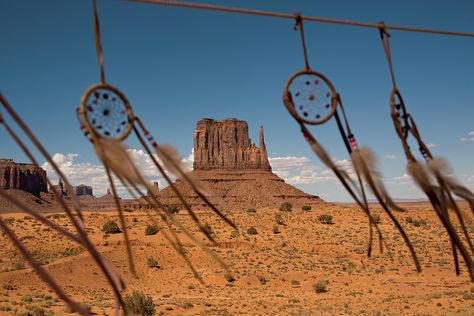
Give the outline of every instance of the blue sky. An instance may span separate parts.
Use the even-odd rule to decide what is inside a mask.
[[[287,77],[304,67],[298,32],[293,31],[291,20],[129,3],[117,0],[98,0],[107,81],[125,93],[131,102],[136,115],[141,117],[159,143],[172,143],[184,157],[189,157],[193,144],[192,133],[196,122],[203,117],[219,119],[234,117],[248,121],[252,138],[258,141],[258,126],[264,124],[268,151],[275,170],[290,182],[309,192],[334,201],[347,199],[341,186],[329,176],[303,140],[295,123],[282,104],[282,90]],[[74,112],[84,90],[99,79],[92,27],[91,2],[87,0],[20,0],[14,1],[0,0],[0,38],[0,89],[36,134],[69,172],[74,182],[86,181],[101,171],[91,147],[79,131]],[[424,139],[433,145],[433,153],[449,159],[459,178],[472,189],[474,185],[474,135],[469,135],[474,129],[474,39],[392,31],[391,42],[394,66],[399,87]],[[390,191],[397,198],[422,196],[405,177],[405,159],[390,120],[388,101],[391,85],[388,69],[377,30],[307,22],[305,27],[310,65],[327,75],[343,98],[352,128],[361,145],[367,145],[375,150]],[[474,1],[254,1],[212,1],[204,2],[241,7],[307,15],[392,24],[474,32]],[[348,158],[333,120],[311,129],[337,161]],[[0,156],[26,162],[22,153],[2,131],[0,135]],[[137,142],[131,139],[126,145],[139,150]],[[96,192],[104,192],[105,188],[96,187]]]

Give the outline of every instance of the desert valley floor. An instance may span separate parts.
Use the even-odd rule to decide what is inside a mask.
[[[135,211],[126,213],[139,278],[132,277],[129,271],[121,234],[104,234],[101,227],[108,219],[118,219],[115,212],[85,212],[87,229],[92,239],[120,272],[127,284],[126,292],[138,290],[150,295],[155,303],[157,314],[190,315],[388,315],[474,315],[474,283],[470,283],[466,268],[462,267],[461,276],[455,276],[448,239],[436,216],[427,204],[406,204],[407,211],[396,214],[412,240],[422,265],[422,273],[416,272],[407,248],[386,215],[374,206],[374,211],[380,215],[380,225],[390,251],[381,254],[375,242],[372,258],[367,258],[368,227],[366,217],[354,205],[322,204],[309,211],[297,209],[282,213],[276,209],[238,210],[226,213],[239,227],[238,235],[214,215],[205,211],[198,212],[201,219],[210,225],[217,244],[212,244],[199,233],[184,210],[176,215],[199,239],[206,242],[229,266],[235,280],[230,280],[223,268],[176,229],[177,234],[185,241],[186,251],[196,269],[203,276],[204,285],[194,278],[190,270],[163,237],[162,232],[147,236],[144,231],[150,220],[143,211]],[[112,294],[94,263],[79,247],[24,214],[4,214],[21,239],[69,294],[79,301],[90,306],[93,313],[100,315],[112,315],[113,308]],[[42,311],[44,315],[68,315],[66,307],[32,271],[2,234],[0,240],[0,315],[31,315],[24,311]],[[50,213],[49,218],[67,227],[67,219],[60,213]],[[467,206],[463,204],[463,209],[469,219],[467,223],[470,234],[474,232],[473,218]],[[323,224],[317,219],[322,214],[332,215],[333,224]],[[149,267],[148,262],[151,257],[159,263],[154,267]],[[255,227],[256,234],[249,233],[249,227]],[[280,224],[276,222],[276,215],[281,213]]]

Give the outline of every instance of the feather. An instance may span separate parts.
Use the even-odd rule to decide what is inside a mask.
[[[435,173],[439,174],[450,190],[452,192],[457,196],[464,199],[468,202],[472,212],[474,215],[474,194],[466,187],[459,183],[459,182],[454,176],[451,168],[446,160],[442,158],[437,157],[428,161],[428,165],[431,170]]]
[[[94,148],[100,160],[120,179],[125,179],[129,182],[138,185],[146,185],[146,182],[128,153],[125,146],[123,145],[117,140],[109,138],[96,138],[94,142]]]
[[[377,167],[377,163],[375,155],[371,149],[367,147],[363,147],[365,148],[358,149],[352,152],[351,156],[354,168],[356,169],[359,174],[363,174],[372,190],[375,195],[379,195],[384,203],[389,207],[394,210],[400,211],[404,211],[404,209],[395,204],[389,195],[384,185],[383,184],[382,177]]]

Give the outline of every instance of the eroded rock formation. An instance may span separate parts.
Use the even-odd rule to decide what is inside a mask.
[[[48,192],[46,177],[46,171],[39,166],[34,164],[16,163],[11,159],[0,159],[0,189],[19,189],[30,193],[39,198],[41,192]]]
[[[80,185],[75,187],[75,191],[77,196],[79,196],[88,195],[93,196],[93,190],[91,186],[87,186],[87,185],[82,184]]]
[[[218,120],[204,119],[198,122],[194,134],[194,171],[190,172],[191,177],[198,181],[205,187],[209,189],[211,199],[219,208],[232,210],[253,207],[278,207],[284,202],[289,202],[296,206],[313,205],[325,202],[317,196],[308,194],[288,184],[271,171],[264,140],[263,127],[260,128],[260,147],[252,143],[248,136],[248,124],[244,121],[233,119]],[[183,178],[178,178],[175,183],[176,188],[185,196],[187,202],[193,206],[200,207],[205,207],[204,203]],[[160,202],[166,205],[178,205],[182,203],[169,186],[160,191],[158,195]]]
[[[202,119],[197,124],[194,133],[194,170],[199,170],[224,169],[231,170],[242,169],[265,170],[270,171],[271,169],[268,159],[263,134],[263,127],[260,128],[260,146],[258,147],[252,143],[248,135],[248,127],[247,122],[235,119],[216,120],[210,119]]]

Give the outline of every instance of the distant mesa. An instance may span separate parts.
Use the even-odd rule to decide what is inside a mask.
[[[20,163],[16,163],[11,159],[0,159],[0,189],[6,190],[13,189],[23,190],[37,197],[40,197],[41,192],[47,193],[48,192],[46,176],[46,171],[39,166],[34,164]]]
[[[273,173],[269,162],[264,137],[263,125],[260,129],[259,148],[248,137],[248,123],[242,120],[234,119],[215,120],[207,118],[197,122],[194,132],[194,169],[190,174],[194,179],[200,182],[212,192],[211,200],[221,208],[272,207],[278,206],[285,202],[290,202],[296,205],[310,205],[325,202],[317,196],[308,194],[290,185]],[[174,184],[184,195],[188,203],[194,206],[206,206],[183,179],[179,177]],[[170,186],[160,191],[158,196],[162,204],[169,205],[180,205],[180,201]]]
[[[77,196],[87,196],[85,195],[93,196],[93,190],[91,186],[83,185],[85,184],[80,184],[80,185],[75,187],[75,191]]]

